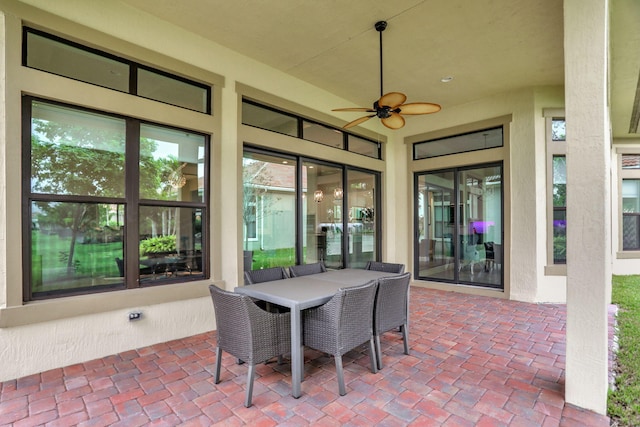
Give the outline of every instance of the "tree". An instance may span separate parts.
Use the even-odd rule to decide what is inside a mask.
[[[125,140],[124,123],[105,124],[103,118],[97,118],[87,113],[86,117],[82,117],[73,123],[65,120],[53,121],[36,118],[32,119],[31,154],[31,193],[96,197],[125,198]],[[71,269],[77,264],[74,260],[75,245],[81,232],[108,224],[107,212],[92,214],[87,213],[90,204],[84,203],[50,202],[37,203],[40,225],[46,224],[49,228],[56,227],[70,229],[71,238],[68,255],[63,256],[67,264],[67,268]],[[155,159],[152,155],[156,149],[155,141],[141,138],[140,143],[141,174],[140,179],[141,187],[157,194],[159,187],[161,195],[170,190],[161,187],[166,178],[176,167],[177,159]],[[106,224],[97,224],[103,217]]]

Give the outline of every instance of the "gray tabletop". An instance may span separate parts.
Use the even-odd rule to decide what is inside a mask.
[[[323,304],[341,287],[346,286],[339,282],[323,280],[314,277],[318,275],[311,275],[281,280],[259,283],[235,288],[235,292],[245,294],[255,298],[291,308],[297,306],[301,309],[312,307]]]
[[[341,269],[316,274],[254,284],[235,288],[235,292],[242,293],[266,301],[291,308],[297,305],[301,309],[317,306],[327,302],[339,288],[361,285],[371,280],[395,275],[397,273],[391,273],[357,269]]]

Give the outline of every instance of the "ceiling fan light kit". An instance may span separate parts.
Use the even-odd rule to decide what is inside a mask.
[[[397,92],[390,92],[384,95],[383,85],[382,38],[382,32],[387,28],[387,21],[379,21],[375,23],[375,29],[379,32],[380,44],[380,98],[374,102],[372,108],[363,108],[359,107],[351,108],[342,108],[331,110],[336,111],[367,112],[375,114],[366,115],[348,123],[342,128],[346,129],[358,125],[374,117],[378,117],[384,126],[391,129],[400,129],[406,124],[403,115],[414,115],[431,114],[441,110],[441,106],[437,104],[420,102],[404,104],[407,98],[403,93]]]

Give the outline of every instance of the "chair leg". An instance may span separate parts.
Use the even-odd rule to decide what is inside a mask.
[[[342,356],[334,356],[336,368],[337,380],[338,380],[339,392],[340,396],[344,396],[346,394],[346,390],[344,380],[342,360]]]
[[[216,347],[216,362],[214,379],[214,383],[217,384],[219,383],[220,379],[221,362],[222,356],[222,351],[220,347]]]
[[[250,407],[252,403],[252,397],[253,387],[255,372],[255,365],[250,365],[248,370],[247,381],[247,387],[245,401],[245,407]]]
[[[375,335],[376,358],[377,362],[377,366],[378,370],[382,370],[382,359],[381,350],[380,339],[380,335]]]
[[[408,335],[408,331],[407,324],[405,323],[402,328],[403,337],[404,347],[404,353],[405,355],[409,355]]]
[[[376,349],[374,343],[374,337],[372,336],[369,341],[369,351],[371,364],[372,372],[374,374],[378,372],[378,365],[377,358],[378,360]]]

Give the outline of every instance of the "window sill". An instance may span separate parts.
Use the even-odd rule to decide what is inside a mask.
[[[544,272],[545,276],[566,276],[567,274],[567,269],[566,265],[548,265],[544,267]]]
[[[208,286],[213,283],[208,280],[203,281],[160,286],[69,297],[30,302],[20,306],[0,308],[0,328],[14,327],[112,311],[192,299],[209,296]]]
[[[636,259],[640,258],[640,251],[620,251],[616,253],[616,259]]]

